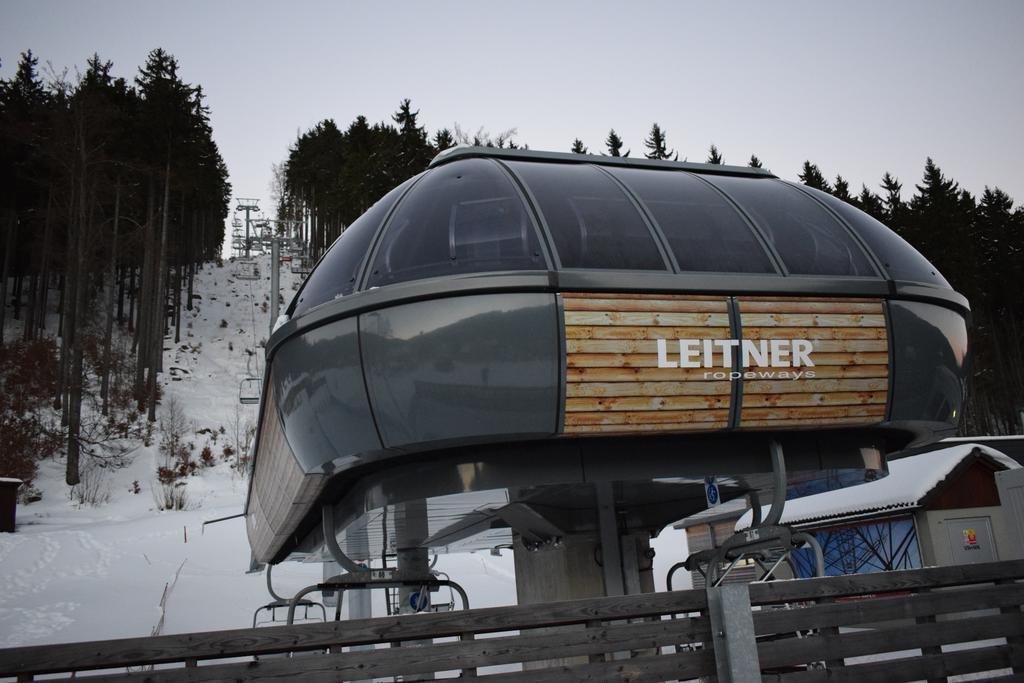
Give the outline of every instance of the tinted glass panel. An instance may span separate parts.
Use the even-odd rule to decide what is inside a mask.
[[[708,180],[722,189],[752,217],[780,255],[790,273],[806,275],[859,276],[877,276],[864,253],[845,228],[831,214],[809,197],[780,181],[769,179],[758,179],[722,176],[708,176]]]
[[[582,165],[509,162],[525,181],[536,198],[552,235],[563,268],[666,270],[665,264],[649,230],[638,211],[614,181],[595,168]]]
[[[808,188],[812,192],[847,221],[858,235],[868,246],[883,264],[892,279],[913,281],[950,287],[950,285],[931,263],[912,246],[893,231],[866,213],[835,197],[826,193]]]
[[[622,180],[642,201],[654,217],[669,243],[681,270],[753,273],[775,273],[774,267],[749,226],[731,204],[720,194],[697,178],[686,173],[622,168],[610,168],[611,172]]]
[[[402,202],[389,222],[373,264],[369,285],[378,286],[416,279],[459,273],[532,269],[546,269],[536,231],[512,183],[493,162],[483,159],[468,159],[442,166],[430,171]]]
[[[387,194],[342,232],[312,272],[297,296],[292,315],[297,315],[315,306],[353,292],[359,267],[377,230],[396,200],[413,180],[409,180]]]

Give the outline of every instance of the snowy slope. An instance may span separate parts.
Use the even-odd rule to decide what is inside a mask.
[[[249,551],[242,518],[202,527],[203,521],[241,513],[246,493],[246,479],[221,456],[222,445],[235,443],[235,424],[256,423],[256,406],[238,405],[239,381],[262,368],[262,350],[247,354],[268,336],[269,315],[260,309],[269,291],[269,256],[258,256],[262,278],[250,281],[236,278],[236,264],[205,265],[196,280],[197,310],[183,313],[181,344],[165,341],[164,406],[172,395],[181,403],[193,433],[206,429],[218,434],[214,444],[210,434],[193,434],[197,453],[208,443],[219,463],[188,479],[189,510],[159,512],[153,498],[159,433],[155,434],[152,447],[139,447],[125,469],[101,471],[111,500],[98,506],[78,507],[69,500],[63,480],[63,461],[43,462],[36,485],[43,493],[42,501],[18,508],[18,532],[0,535],[0,647],[150,635],[158,626],[163,634],[251,626],[254,608],[269,601],[264,575],[247,575]],[[437,566],[466,588],[474,608],[515,603],[514,569],[510,550],[497,557],[484,553],[441,556]],[[321,579],[322,565],[286,563],[274,569],[274,585],[285,596]],[[669,529],[657,541],[656,575],[662,580],[669,566],[684,557],[683,533]],[[285,302],[292,297],[294,277],[286,266],[280,271]],[[384,614],[383,595],[374,595],[374,615]],[[137,480],[140,493],[129,492]],[[166,590],[165,611],[159,606]]]

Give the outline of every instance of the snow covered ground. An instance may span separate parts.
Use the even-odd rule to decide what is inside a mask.
[[[188,479],[189,510],[158,511],[154,496],[159,438],[131,453],[131,463],[123,469],[98,471],[110,500],[97,506],[79,506],[68,500],[62,461],[44,461],[35,485],[44,493],[41,501],[18,508],[17,533],[0,535],[0,647],[114,638],[234,628],[251,626],[254,609],[269,601],[263,574],[248,575],[249,551],[242,518],[203,527],[202,522],[242,512],[247,480],[221,456],[224,444],[235,444],[237,434],[256,421],[256,406],[238,405],[239,382],[262,369],[262,341],[269,335],[269,315],[261,307],[269,298],[269,256],[258,256],[261,279],[241,280],[237,263],[207,264],[196,277],[197,309],[183,312],[181,344],[165,341],[164,406],[172,396],[181,404],[189,423],[197,454],[208,444],[217,457],[217,464]],[[500,557],[479,553],[441,556],[437,566],[466,588],[474,608],[515,603],[515,582],[511,551],[504,551]],[[276,592],[288,595],[321,578],[322,564],[285,563],[274,570]],[[685,556],[684,532],[666,529],[654,543],[657,552],[655,572],[661,590],[667,568]],[[296,278],[285,265],[281,270],[281,288],[286,302],[291,299]],[[383,595],[374,595],[374,615],[384,614]]]

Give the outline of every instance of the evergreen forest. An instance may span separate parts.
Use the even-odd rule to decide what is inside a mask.
[[[12,78],[0,82],[0,267],[0,462],[0,475],[31,481],[40,458],[66,451],[66,483],[75,486],[80,480],[83,457],[115,463],[134,442],[147,438],[156,415],[165,338],[181,339],[181,311],[193,308],[192,278],[202,263],[220,257],[230,193],[226,167],[214,141],[201,86],[183,82],[176,58],[162,49],[152,50],[132,80],[114,75],[112,63],[93,54],[83,73],[43,71],[32,52],[23,53]],[[2,334],[18,320],[19,334]]]

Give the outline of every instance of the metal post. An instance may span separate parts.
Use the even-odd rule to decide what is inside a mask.
[[[280,240],[276,237],[272,237],[271,257],[270,318],[269,328],[271,333],[273,333],[279,314],[279,307],[280,287],[279,283],[280,253]]]
[[[750,602],[749,585],[742,583],[707,588],[708,606],[719,683],[761,683],[761,675]]]
[[[598,482],[595,484],[598,512],[598,518],[601,548],[602,567],[604,578],[606,596],[620,596],[625,594],[622,564],[621,560],[622,556],[615,506],[613,485],[609,482]]]

